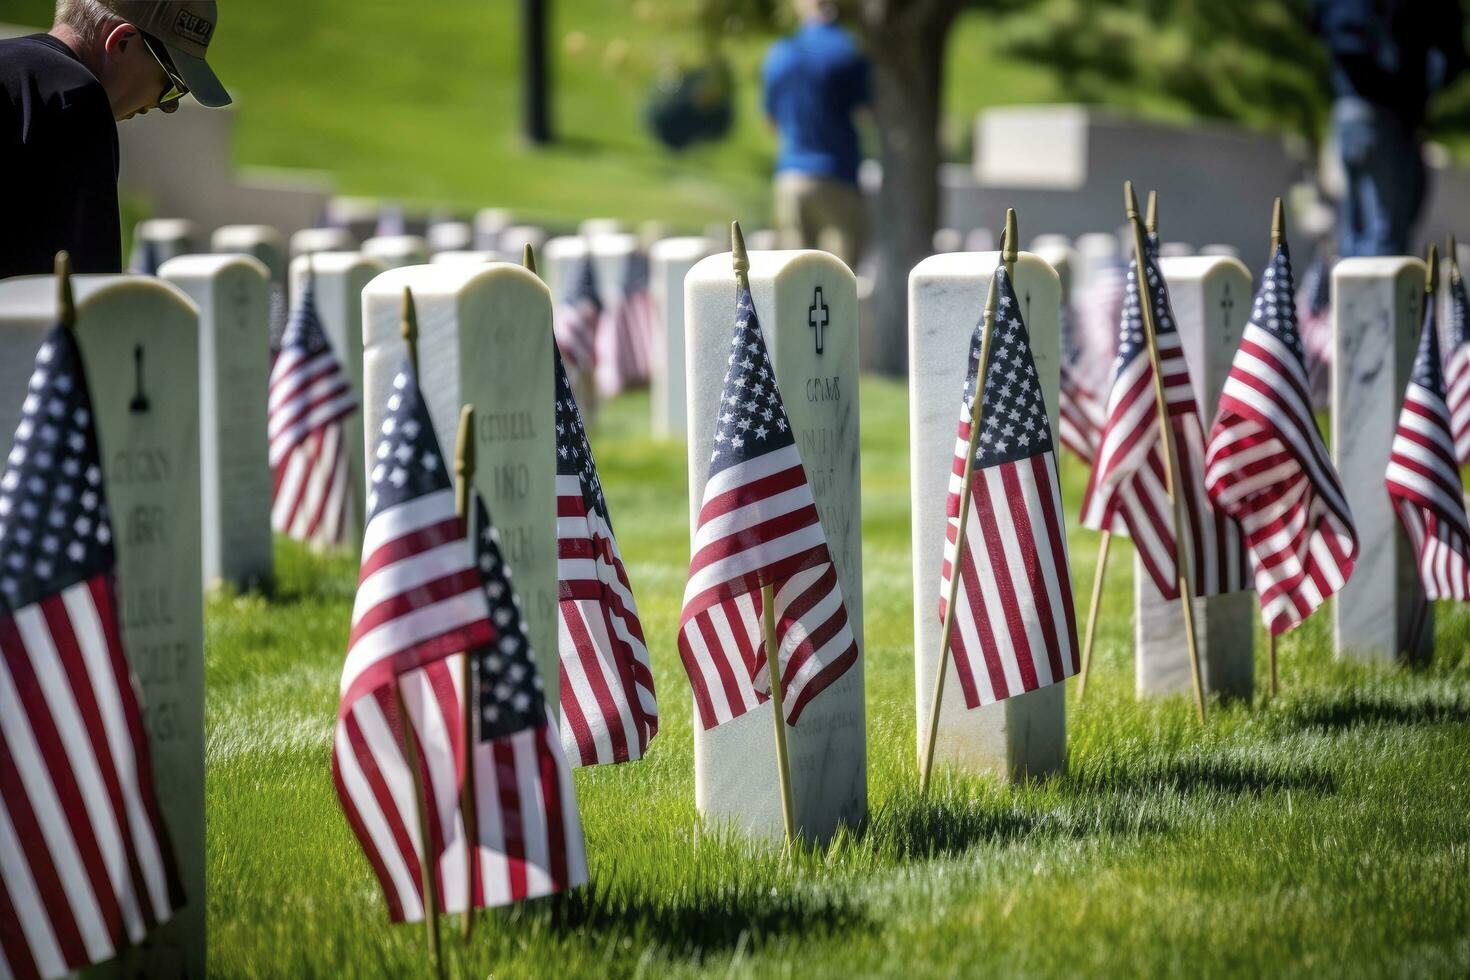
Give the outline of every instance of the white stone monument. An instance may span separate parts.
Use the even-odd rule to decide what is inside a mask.
[[[359,245],[349,229],[336,227],[324,227],[303,229],[294,233],[290,239],[290,258],[311,253],[337,251],[355,251]]]
[[[537,254],[538,258],[549,237],[543,228],[533,225],[513,225],[503,229],[500,236],[500,248],[508,254],[513,255],[519,254],[528,243]]]
[[[685,432],[687,410],[685,390],[684,299],[685,277],[697,262],[714,251],[716,247],[709,238],[696,236],[663,239],[655,243],[650,250],[650,287],[655,311],[652,359],[651,395],[652,432],[659,438],[682,437]]]
[[[497,251],[487,250],[463,249],[465,250],[448,250],[436,252],[430,259],[430,264],[481,264],[492,262],[504,261],[506,257]]]
[[[577,230],[578,235],[584,237],[591,237],[604,234],[618,234],[623,233],[625,229],[623,223],[617,219],[605,218],[587,218],[580,223]]]
[[[561,302],[572,267],[588,255],[588,240],[580,235],[570,236],[559,236],[548,239],[537,253],[538,270],[550,289],[554,304]],[[599,297],[604,296],[602,283],[598,282]]]
[[[117,581],[123,646],[139,685],[159,801],[179,867],[186,903],[169,922],[100,972],[125,976],[205,976],[206,916],[203,605],[201,587],[198,340],[196,308],[178,289],[157,279],[114,275],[73,277],[77,308],[76,334],[87,370],[118,557]],[[13,435],[19,420],[22,398],[41,339],[58,320],[55,278],[39,275],[0,281],[0,392],[0,431]]]
[[[620,301],[630,258],[640,249],[639,236],[631,233],[617,232],[592,234],[587,238],[594,265],[599,293],[605,309],[611,309]]]
[[[550,704],[558,705],[559,649],[554,360],[550,294],[543,282],[518,264],[498,263],[487,265],[427,265],[389,270],[371,281],[362,293],[363,322],[366,454],[373,456],[392,380],[404,362],[406,347],[400,332],[404,287],[412,288],[418,317],[421,388],[443,452],[453,453],[462,404],[475,406],[476,468],[474,480],[495,522],[526,616],[527,626]]]
[[[283,283],[286,273],[285,244],[279,232],[273,227],[257,224],[223,225],[211,235],[211,251],[218,254],[245,254],[253,256],[266,266],[271,283]]]
[[[1206,438],[1215,416],[1221,394],[1250,314],[1253,300],[1252,276],[1238,259],[1220,257],[1185,257],[1160,260]],[[1252,588],[1193,601],[1195,630],[1205,692],[1250,700],[1253,691],[1254,633],[1259,617],[1258,599]],[[1134,618],[1136,691],[1141,696],[1192,692],[1193,686],[1180,601],[1164,600],[1136,554],[1134,558],[1135,610]]]
[[[150,250],[155,267],[176,256],[196,251],[199,233],[195,224],[187,219],[175,218],[158,218],[139,221],[134,230],[134,248],[133,265],[137,267],[140,260],[139,251],[145,248]]]
[[[437,222],[427,227],[426,240],[431,254],[449,251],[461,251],[473,248],[475,235],[473,227],[467,222],[450,220]]]
[[[1332,289],[1335,346],[1332,376],[1332,448],[1359,539],[1359,555],[1350,579],[1333,601],[1336,655],[1347,658],[1393,658],[1405,650],[1414,613],[1423,596],[1413,551],[1393,511],[1383,482],[1422,323],[1425,271],[1420,259],[1406,257],[1344,259],[1333,268]],[[1422,628],[1418,656],[1427,658],[1433,650],[1434,623],[1432,607]]]
[[[795,823],[806,838],[826,842],[841,824],[855,828],[867,813],[867,789],[860,524],[857,299],[854,273],[831,254],[813,250],[764,252],[751,250],[749,274],[753,299],[831,552],[860,656],[858,662],[808,704],[797,726],[787,728]],[[708,732],[695,725],[695,789],[697,809],[706,819],[778,841],[784,832],[770,702]],[[685,303],[691,533],[696,522],[706,480],[718,405],[735,322],[735,281],[729,252],[700,260],[686,277]]]
[[[512,213],[508,208],[481,208],[474,216],[474,248],[479,249],[500,250],[510,248],[501,239],[502,233],[512,226],[514,218]]]
[[[203,585],[209,590],[227,582],[241,590],[267,585],[273,574],[271,511],[273,481],[268,459],[266,424],[270,362],[268,326],[271,290],[264,264],[246,255],[191,255],[172,259],[159,270],[160,277],[179,287],[199,309],[200,396]]]
[[[385,269],[382,263],[356,252],[325,252],[297,258],[291,264],[292,295],[299,298],[302,294],[309,264],[315,279],[315,297],[320,323],[360,401],[363,393],[362,293],[367,284]],[[350,519],[356,524],[347,540],[359,540],[365,515],[364,500],[365,472],[362,468],[362,457],[354,448],[364,444],[363,408],[351,414],[344,421],[351,489],[354,495]]]
[[[910,449],[917,749],[922,757],[926,744],[942,634],[939,606],[949,478],[953,466],[961,396],[973,332],[982,315],[991,278],[1000,261],[999,251],[947,253],[926,258],[909,275]],[[970,711],[967,707],[952,656],[948,667],[935,749],[935,767],[993,774],[1008,780],[1063,771],[1067,761],[1065,684],[1055,684]],[[1015,269],[1015,286],[1047,405],[1055,444],[1058,421],[1060,279],[1049,265],[1031,252],[1020,252]]]
[[[361,250],[364,255],[377,259],[390,269],[399,267],[427,263],[430,253],[428,244],[424,238],[415,235],[397,234],[370,237],[363,242]]]

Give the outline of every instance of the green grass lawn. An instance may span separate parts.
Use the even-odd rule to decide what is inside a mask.
[[[448,967],[454,976],[925,975],[1467,975],[1470,957],[1470,616],[1443,607],[1436,662],[1422,671],[1334,663],[1325,613],[1283,644],[1281,696],[1272,704],[1217,706],[1202,732],[1185,697],[1139,703],[1133,696],[1127,548],[1114,557],[1088,702],[1070,704],[1068,774],[1020,788],[944,773],[927,802],[916,795],[905,389],[867,378],[862,389],[864,560],[870,821],[823,848],[794,854],[709,832],[694,813],[690,697],[673,642],[687,558],[684,452],[647,436],[647,398],[626,397],[606,408],[593,438],[650,643],[664,726],[643,762],[577,772],[592,884],[572,894],[486,915],[468,950],[445,930]],[[428,976],[422,928],[389,925],[375,881],[340,813],[329,776],[329,744],[355,577],[354,560],[323,561],[282,542],[277,595],[215,599],[207,613],[209,966],[214,975]],[[1097,536],[1072,530],[1073,580],[1085,608]],[[1084,474],[1070,460],[1063,469],[1069,506],[1074,513]]]

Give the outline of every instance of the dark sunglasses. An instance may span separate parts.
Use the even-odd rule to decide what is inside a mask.
[[[169,84],[164,89],[158,99],[158,104],[162,105],[179,100],[189,92],[189,88],[174,66],[171,59],[162,44],[145,32],[140,31],[139,34],[146,48],[166,74]]]

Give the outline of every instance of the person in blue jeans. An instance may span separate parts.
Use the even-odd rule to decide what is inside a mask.
[[[1429,101],[1466,67],[1460,0],[1314,0],[1315,26],[1329,53],[1333,100],[1332,123],[1347,181],[1338,215],[1339,256],[1348,257],[1412,254],[1409,237],[1426,195],[1427,183],[1419,136]]]
[[[794,34],[773,44],[763,67],[763,104],[765,113],[779,135],[780,146],[776,164],[775,191],[776,217],[782,248],[824,248],[854,267],[861,252],[865,221],[864,207],[857,181],[860,150],[854,115],[870,104],[870,64],[851,36],[836,23],[835,4],[821,0],[797,0],[796,6],[803,23]]]

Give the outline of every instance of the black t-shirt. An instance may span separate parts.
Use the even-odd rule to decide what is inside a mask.
[[[44,33],[15,39],[0,39],[0,207],[0,278],[52,272],[56,251],[69,250],[77,273],[114,273],[122,270],[117,184],[119,157],[117,129],[104,87],[64,43]]]

